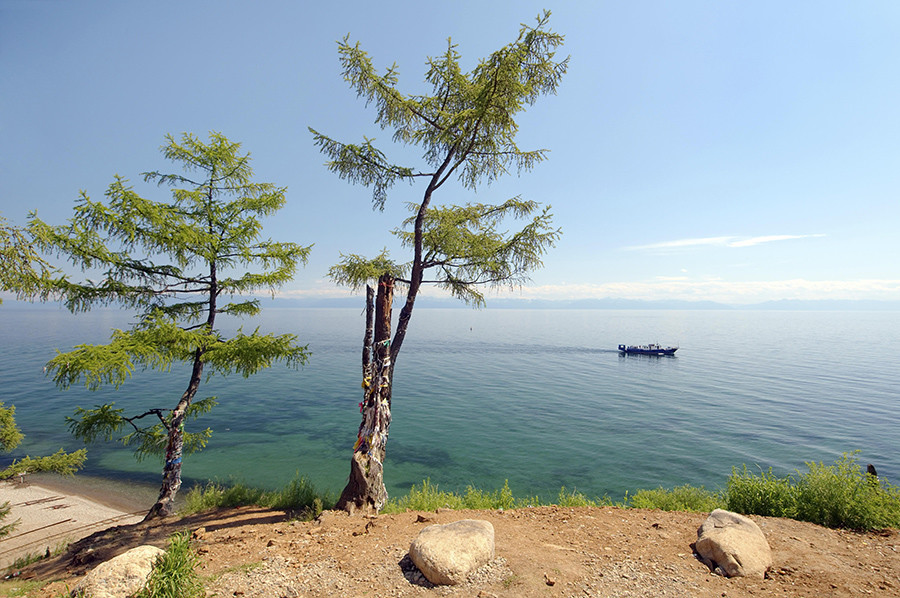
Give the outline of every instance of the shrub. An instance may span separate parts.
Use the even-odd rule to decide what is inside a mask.
[[[834,465],[826,466],[821,463],[807,462],[808,473],[799,474],[796,486],[796,518],[829,527],[843,527],[853,529],[875,529],[887,527],[900,527],[900,489],[863,471],[857,461],[854,453],[845,453]]]
[[[773,474],[771,468],[767,471],[760,470],[760,474],[756,475],[748,471],[747,466],[743,465],[742,470],[732,467],[732,473],[727,482],[727,510],[747,514],[781,517],[794,517],[796,513],[796,490],[789,477],[779,478]]]
[[[843,454],[835,464],[828,466],[821,463],[807,462],[808,472],[797,471],[794,476],[778,478],[769,470],[756,475],[748,472],[746,465],[740,470],[734,469],[728,483],[728,509],[747,514],[788,517],[829,527],[865,530],[900,526],[900,488],[862,471],[855,456],[858,451]]]

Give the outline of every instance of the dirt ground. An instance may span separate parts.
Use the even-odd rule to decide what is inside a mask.
[[[68,552],[30,566],[20,577],[56,580],[31,595],[50,598],[73,586],[89,568],[131,547],[146,543],[164,547],[168,535],[179,529],[190,530],[196,539],[209,596],[255,598],[305,597],[522,597],[728,597],[771,596],[800,597],[900,596],[900,534],[896,529],[866,534],[830,529],[785,519],[755,517],[773,549],[774,565],[766,579],[724,578],[711,573],[693,554],[692,545],[705,514],[598,508],[543,507],[502,511],[447,511],[355,517],[328,511],[315,522],[291,521],[281,512],[250,508],[230,509],[196,515],[153,526],[138,524],[111,528],[71,545]],[[408,546],[422,528],[433,523],[447,523],[462,519],[484,519],[495,527],[496,558],[460,586],[431,586],[409,561]]]

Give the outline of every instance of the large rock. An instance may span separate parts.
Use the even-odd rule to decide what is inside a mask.
[[[409,552],[412,561],[431,583],[439,585],[453,585],[463,582],[469,574],[494,559],[494,529],[490,522],[479,520],[461,520],[447,525],[432,525],[423,529],[412,543]]]
[[[753,521],[742,515],[716,508],[698,530],[698,539],[695,545],[695,550],[711,570],[719,571],[728,577],[741,576],[763,578],[772,564],[771,549],[762,531]]]
[[[75,587],[72,591],[71,596],[83,596],[87,598],[128,598],[140,590],[146,583],[155,561],[164,551],[154,546],[144,545],[132,549],[109,560],[99,565],[87,574]]]

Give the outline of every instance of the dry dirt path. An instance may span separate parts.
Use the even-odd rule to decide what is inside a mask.
[[[142,524],[113,528],[72,546],[69,552],[34,566],[23,575],[58,580],[33,595],[52,598],[95,564],[142,542],[164,546],[167,535],[180,528],[194,532],[210,596],[253,598],[304,597],[505,597],[746,597],[770,596],[801,597],[900,596],[900,533],[896,530],[862,534],[783,519],[755,517],[773,549],[774,567],[767,580],[727,579],[712,574],[693,555],[691,545],[706,514],[601,508],[543,507],[502,511],[443,511],[435,513],[407,513],[365,518],[327,512],[316,522],[288,521],[282,513],[252,508],[231,509],[197,515],[151,527]],[[466,518],[490,520],[495,529],[497,558],[463,586],[433,587],[408,563],[407,549],[420,528],[433,523],[447,523]]]

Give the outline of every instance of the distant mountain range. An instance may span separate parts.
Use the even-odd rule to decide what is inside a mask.
[[[727,304],[709,301],[663,300],[653,301],[606,298],[600,299],[557,300],[532,299],[488,298],[486,308],[491,309],[563,309],[650,310],[780,310],[803,311],[900,311],[900,301],[852,300],[782,300],[743,305]],[[321,299],[295,299],[277,298],[273,300],[263,300],[263,306],[280,307],[332,308],[363,308],[364,298],[356,297]],[[471,308],[460,301],[448,298],[433,298],[420,296],[415,303],[418,308]]]
[[[900,311],[900,301],[854,300],[781,300],[742,305],[705,301],[667,300],[635,300],[610,298],[596,299],[561,300],[498,298],[488,298],[486,308],[491,309],[555,309],[559,310],[582,309],[615,310],[771,310],[794,311]],[[360,296],[349,296],[338,298],[261,298],[262,308],[364,308],[364,298]],[[420,308],[471,309],[467,305],[455,299],[420,296],[415,305]],[[0,310],[31,309],[64,309],[57,303],[28,303],[5,296]],[[395,300],[395,310],[401,306]]]

